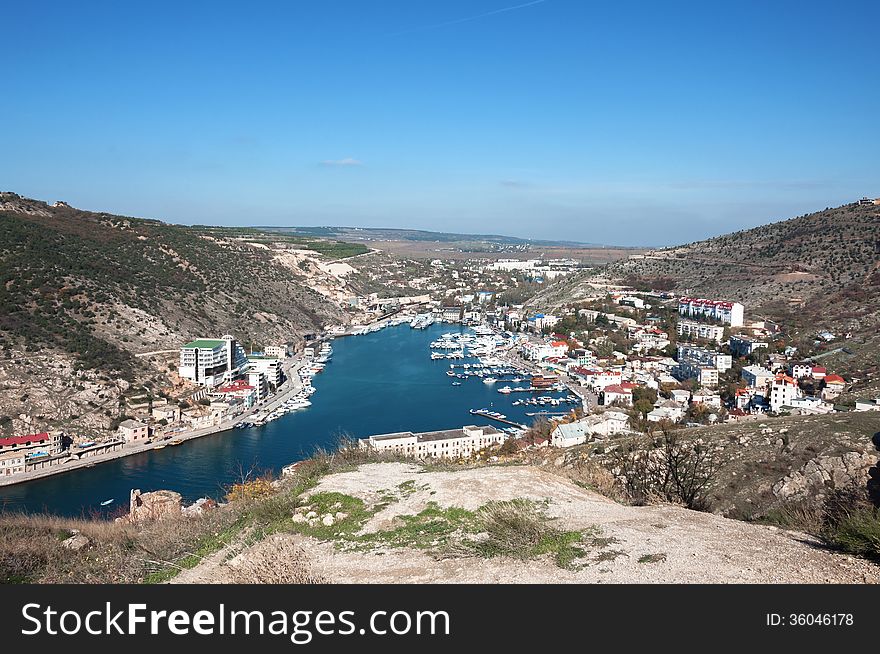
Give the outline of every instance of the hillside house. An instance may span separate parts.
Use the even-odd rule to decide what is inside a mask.
[[[770,391],[769,402],[771,411],[778,412],[785,406],[791,406],[794,399],[803,396],[795,378],[782,374],[776,376],[770,387]]]

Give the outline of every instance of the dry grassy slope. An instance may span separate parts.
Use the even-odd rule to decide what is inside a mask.
[[[233,333],[242,341],[258,344],[292,341],[328,322],[342,321],[341,309],[307,286],[302,277],[274,259],[270,250],[231,239],[224,239],[209,231],[146,220],[78,210],[65,205],[55,206],[3,192],[0,196],[0,368],[0,381],[16,393],[0,405],[0,415],[18,419],[22,412],[29,413],[34,429],[54,426],[57,410],[33,403],[35,396],[28,389],[44,387],[45,377],[32,365],[38,353],[57,353],[61,359],[84,369],[86,378],[100,382],[101,375],[139,383],[157,376],[158,370],[146,360],[133,358],[134,353],[175,348],[192,337]],[[59,413],[68,415],[92,412],[95,407],[70,405]],[[116,392],[108,387],[109,396],[88,398],[99,405],[109,398],[114,405]],[[11,424],[6,420],[0,429],[23,428],[24,424]]]
[[[722,297],[744,302],[753,316],[757,314],[795,318],[804,311],[788,317],[788,301],[794,297],[806,301],[806,313],[831,327],[858,329],[868,322],[876,325],[880,303],[880,207],[851,204],[690,244],[648,252],[643,258],[630,258],[608,265],[600,281],[655,283],[679,291],[707,297]],[[577,291],[590,277],[564,281],[557,290],[549,286],[546,294],[558,299]]]
[[[786,501],[818,497],[829,487],[849,485],[853,481],[841,475],[838,479],[803,485],[803,492],[789,495],[796,485],[781,490],[777,485],[795,473],[802,472],[809,463],[823,461],[841,471],[845,468],[840,458],[846,456],[853,470],[864,472],[867,465],[873,465],[880,456],[880,412],[849,412],[819,416],[792,416],[745,423],[720,425],[682,430],[676,433],[686,439],[698,439],[717,452],[723,464],[720,469],[710,497],[710,510],[727,516],[743,519],[762,518]],[[553,463],[570,475],[579,462],[591,460],[613,469],[612,441],[570,448],[563,452],[553,451],[540,455],[548,463]]]

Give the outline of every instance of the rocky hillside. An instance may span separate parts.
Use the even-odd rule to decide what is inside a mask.
[[[162,222],[79,210],[62,203],[50,204],[0,192],[0,388],[0,433],[56,427],[92,430],[106,427],[119,412],[119,398],[133,386],[169,384],[165,369],[174,364],[134,355],[176,348],[191,337],[231,333],[247,344],[295,342],[302,334],[345,319],[337,304],[318,291],[305,263],[294,264],[265,243],[231,231],[170,225]]]
[[[878,322],[880,290],[880,206],[859,206],[851,204],[690,244],[652,251],[610,264],[601,276],[565,280],[558,288],[549,287],[546,293],[559,301],[566,296],[577,296],[589,282],[607,282],[627,284],[637,288],[653,288],[737,300],[745,304],[751,313],[779,316],[806,312],[830,326],[858,328],[867,321]]]

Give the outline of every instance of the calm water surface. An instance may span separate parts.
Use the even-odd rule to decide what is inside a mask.
[[[312,380],[317,392],[311,396],[312,407],[287,415],[260,428],[235,429],[150,452],[124,457],[87,468],[0,489],[0,507],[31,512],[44,511],[73,516],[102,511],[106,513],[127,505],[130,490],[171,489],[181,493],[188,502],[204,496],[220,497],[224,486],[238,479],[242,470],[279,471],[281,467],[309,456],[318,447],[330,447],[344,434],[355,438],[397,431],[425,431],[460,427],[467,424],[489,424],[486,419],[469,414],[469,409],[489,408],[502,412],[512,420],[526,424],[534,420],[524,414],[536,408],[510,406],[512,402],[525,394],[498,394],[495,389],[505,384],[486,385],[478,378],[461,380],[462,386],[451,386],[453,379],[445,374],[451,361],[430,359],[429,343],[443,333],[458,331],[464,328],[438,323],[424,330],[415,330],[406,325],[387,328],[376,333],[334,339],[332,361]],[[112,498],[116,501],[104,509],[101,502]]]

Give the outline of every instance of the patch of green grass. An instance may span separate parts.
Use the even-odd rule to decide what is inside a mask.
[[[358,538],[359,545],[369,548],[381,545],[393,547],[409,547],[417,549],[425,549],[442,548],[451,544],[456,535],[474,532],[475,526],[475,513],[458,507],[442,508],[432,502],[419,514],[399,516],[400,525],[391,529],[363,535]]]
[[[826,530],[825,538],[831,544],[848,553],[876,559],[880,558],[880,511],[872,507],[859,507],[849,512],[844,516],[831,528]]]
[[[376,512],[376,508],[369,509],[361,499],[338,492],[320,492],[312,495],[302,503],[309,509],[306,513],[313,511],[317,514],[318,518],[315,524],[311,525],[306,522],[295,523],[291,520],[291,528],[295,531],[321,540],[334,541],[342,539],[350,540]],[[346,514],[344,518],[334,521],[332,525],[326,525],[320,520],[327,514],[335,515],[339,513]]]

